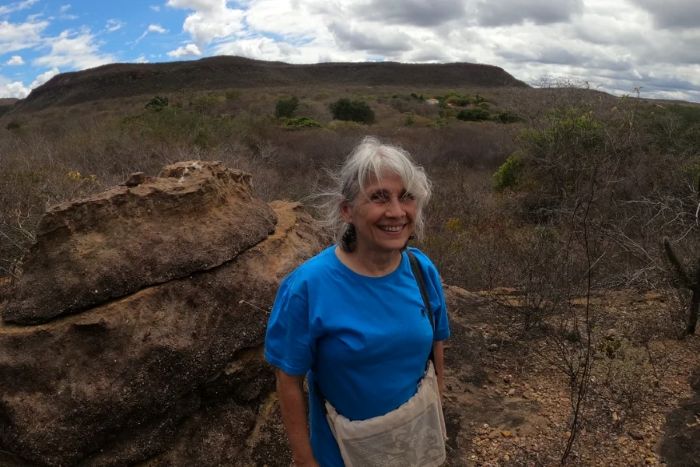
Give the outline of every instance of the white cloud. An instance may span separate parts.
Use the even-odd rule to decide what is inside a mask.
[[[65,13],[70,10],[72,6],[69,4],[64,4],[66,5],[62,5],[59,10],[61,14]]]
[[[54,67],[54,68],[38,75],[32,83],[31,82],[30,88],[33,89],[45,83],[55,76],[61,72],[58,68]]]
[[[227,38],[244,32],[244,10],[228,8],[226,0],[168,0],[167,5],[174,8],[193,10],[195,12],[188,15],[183,25],[183,30],[191,36],[194,42],[201,46],[209,44],[215,39]]]
[[[159,12],[160,12],[161,7],[158,5],[150,5],[149,7],[152,11]]]
[[[158,24],[150,24],[147,29],[148,32],[151,32],[163,34],[167,32],[167,29],[164,28]]]
[[[116,19],[108,19],[106,23],[105,29],[109,32],[114,32],[122,28],[125,24],[123,21]]]
[[[48,21],[31,21],[23,23],[10,23],[7,21],[0,21],[0,49],[3,53],[7,53],[28,48],[33,47],[41,43],[42,39],[41,33],[49,26]]]
[[[149,60],[144,56],[146,55],[141,55],[135,59],[134,62],[135,63],[149,63]]]
[[[101,54],[94,40],[94,36],[88,31],[84,31],[77,34],[67,31],[63,31],[58,37],[48,38],[46,42],[50,49],[49,53],[34,60],[33,63],[35,66],[58,67],[66,67],[80,70],[94,67],[116,61],[114,57],[108,54]]]
[[[168,56],[177,58],[185,56],[199,56],[203,54],[195,43],[189,43],[174,50],[167,53]]]
[[[14,12],[23,10],[29,8],[38,2],[38,0],[25,0],[18,2],[12,3],[5,5],[0,5],[0,15],[5,15]]]
[[[6,63],[6,65],[15,66],[19,65],[23,65],[25,63],[23,59],[20,55],[13,55]]]
[[[9,82],[0,77],[0,98],[24,98],[30,93],[30,89],[24,86],[23,82],[17,81]]]
[[[164,34],[168,32],[167,29],[164,28],[158,24],[150,24],[144,32],[136,39],[135,43],[138,43],[142,40],[150,33],[155,33]]]

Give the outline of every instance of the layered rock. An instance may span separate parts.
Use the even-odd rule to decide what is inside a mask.
[[[278,202],[268,205],[251,197],[249,176],[214,164],[186,163],[169,167],[162,176],[133,187],[118,187],[103,194],[52,210],[43,221],[41,234],[25,265],[25,272],[4,310],[5,323],[0,326],[0,460],[9,465],[123,465],[144,462],[149,465],[255,465],[272,451],[276,459],[288,463],[288,454],[283,443],[273,395],[274,377],[261,358],[266,321],[280,278],[321,248],[321,236],[298,204]],[[67,280],[50,281],[58,274],[76,274]],[[16,325],[38,321],[42,324]]]
[[[30,324],[45,322],[58,316],[77,312],[112,299],[119,298],[151,286],[187,276],[194,272],[215,268],[261,241],[274,229],[275,215],[266,204],[252,196],[249,174],[225,168],[222,164],[192,161],[167,166],[157,178],[133,177],[125,184],[88,198],[59,205],[48,211],[39,224],[36,242],[23,265],[23,274],[18,283],[14,295],[5,308],[2,319],[7,323]]]

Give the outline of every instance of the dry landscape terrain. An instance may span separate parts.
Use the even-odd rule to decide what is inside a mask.
[[[449,465],[576,465],[700,465],[700,331],[693,331],[700,295],[700,106],[688,103],[651,101],[639,96],[615,97],[562,82],[532,89],[496,67],[473,65],[332,64],[301,66],[220,57],[201,61],[148,65],[115,65],[57,76],[21,101],[0,101],[0,308],[23,275],[23,259],[37,239],[39,222],[47,208],[100,193],[124,182],[134,171],[155,177],[164,165],[189,160],[216,161],[252,174],[252,194],[266,203],[276,200],[300,201],[314,214],[314,195],[327,183],[326,169],[335,168],[362,136],[370,134],[405,147],[426,169],[434,184],[425,239],[420,245],[438,265],[449,292],[453,334],[447,350],[448,373],[446,407],[449,435]],[[286,451],[257,452],[257,445],[282,446],[280,424],[257,422],[246,440],[252,465],[286,465]],[[2,434],[4,402],[0,394],[0,453],[18,465],[30,458],[17,455],[13,440]],[[259,420],[274,420],[274,402],[258,394],[254,411]],[[169,465],[165,454],[151,458],[150,465]],[[7,370],[0,355],[0,376],[22,378]],[[2,324],[1,335],[22,325]]]

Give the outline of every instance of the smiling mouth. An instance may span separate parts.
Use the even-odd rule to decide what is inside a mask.
[[[390,232],[394,233],[399,232],[403,229],[404,225],[399,225],[395,226],[380,226],[379,228],[384,231],[386,232]]]

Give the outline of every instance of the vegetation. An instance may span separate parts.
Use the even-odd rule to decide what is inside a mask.
[[[525,372],[529,360],[543,361],[556,370],[569,392],[567,425],[558,428],[571,434],[562,450],[568,457],[580,438],[602,430],[623,432],[650,396],[646,388],[659,383],[666,369],[654,365],[660,355],[654,346],[660,338],[686,336],[697,303],[696,262],[700,255],[700,229],[696,221],[700,174],[700,106],[654,103],[636,98],[615,98],[579,89],[506,90],[382,89],[328,87],[322,89],[288,88],[281,100],[279,89],[185,93],[127,99],[116,107],[109,101],[58,108],[30,114],[0,116],[0,125],[22,131],[2,131],[0,142],[0,275],[19,275],[22,255],[33,241],[38,221],[48,205],[97,192],[123,181],[130,172],[154,173],[173,160],[214,159],[253,173],[256,194],[264,199],[304,199],[325,180],[325,169],[335,168],[373,123],[371,134],[404,146],[428,172],[434,184],[434,196],[427,211],[427,236],[420,246],[436,261],[446,283],[483,291],[494,311],[490,319],[503,321],[496,343],[506,341],[525,361],[518,370]],[[665,307],[657,306],[641,319],[630,313],[614,323],[609,318],[609,297],[622,291],[638,296],[656,294]],[[663,246],[666,237],[674,260]],[[432,96],[440,96],[438,105],[430,104]],[[488,358],[498,363],[497,351]]]
[[[299,104],[299,100],[296,96],[292,96],[287,98],[282,98],[277,101],[275,109],[275,116],[278,118],[291,118],[294,114],[297,109]]]
[[[368,124],[374,123],[375,119],[375,115],[373,111],[366,102],[359,100],[352,100],[345,98],[341,98],[331,104],[330,107],[334,119],[348,121],[353,121]]]
[[[480,108],[471,108],[462,110],[457,114],[457,118],[464,121],[480,121],[489,120],[490,114],[487,110]]]

